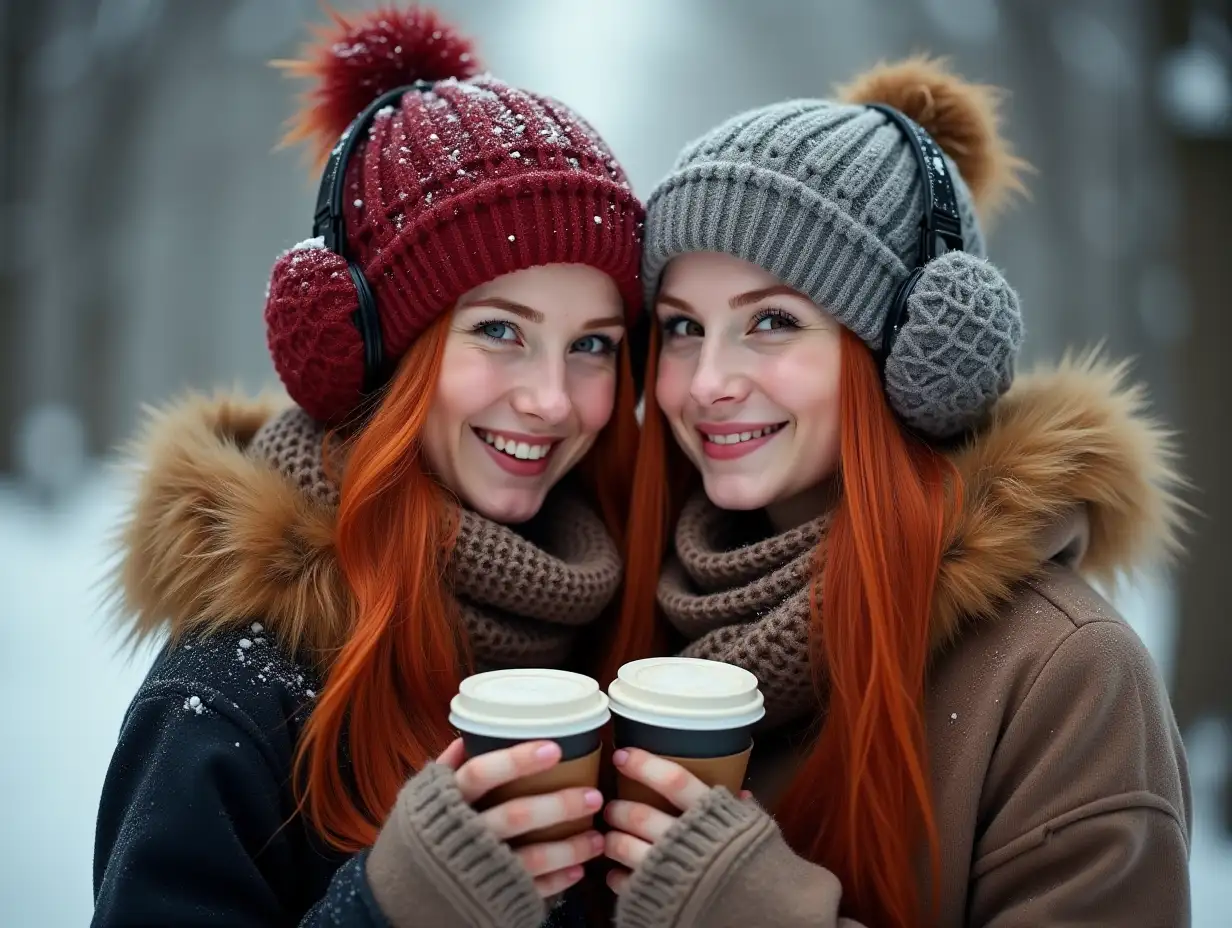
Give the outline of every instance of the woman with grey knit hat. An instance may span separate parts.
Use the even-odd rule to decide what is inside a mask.
[[[986,257],[980,219],[1019,187],[1020,162],[997,133],[997,94],[952,75],[937,61],[914,59],[864,74],[832,99],[785,102],[736,116],[688,146],[649,200],[643,274],[655,316],[630,533],[646,547],[626,568],[626,633],[612,661],[672,652],[738,664],[758,675],[768,711],[756,738],[744,798],[707,786],[673,763],[638,750],[616,751],[616,766],[670,799],[679,816],[616,800],[604,810],[621,928],[1106,924],[1187,924],[1190,799],[1184,752],[1161,678],[1141,641],[1086,579],[1107,581],[1176,550],[1180,519],[1172,448],[1122,367],[1087,357],[1014,379],[1023,328],[1016,293]]]

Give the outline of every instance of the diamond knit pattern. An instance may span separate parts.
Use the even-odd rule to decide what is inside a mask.
[[[944,437],[979,420],[1011,385],[1015,361],[1024,333],[1016,293],[994,267],[986,261],[961,252],[952,252],[928,264],[913,290],[909,305],[910,324],[905,326],[885,367],[886,390],[895,408],[910,425],[929,435]]]

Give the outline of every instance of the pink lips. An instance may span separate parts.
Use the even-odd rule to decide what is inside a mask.
[[[699,423],[696,428],[702,438],[703,453],[709,458],[717,460],[731,460],[743,457],[754,452],[765,445],[781,431],[787,423]],[[712,441],[710,436],[723,437],[766,430],[771,429],[768,433],[742,441],[730,443],[723,443]]]

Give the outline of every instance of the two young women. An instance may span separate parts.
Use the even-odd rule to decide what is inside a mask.
[[[343,151],[342,241],[306,242],[275,264],[266,315],[274,363],[296,405],[284,410],[231,398],[186,401],[151,424],[138,500],[127,527],[123,588],[141,635],[168,628],[172,638],[127,713],[98,817],[95,924],[495,926],[584,923],[588,912],[569,891],[592,858],[608,857],[618,926],[1005,925],[1072,922],[1178,924],[1187,917],[1188,794],[1183,752],[1159,677],[1138,639],[1078,575],[1111,576],[1174,542],[1177,522],[1168,447],[1118,370],[1080,362],[1010,383],[1022,329],[1015,294],[986,260],[977,214],[1015,186],[1017,163],[998,136],[991,95],[922,60],[871,72],[834,100],[797,101],[742,114],[689,146],[643,212],[602,141],[563,105],[478,75],[468,46],[426,10],[342,20],[301,67],[319,81],[299,134]],[[447,723],[447,702],[464,673],[503,665],[564,665],[605,677],[627,658],[677,652],[739,663],[758,675],[768,703],[745,799],[707,788],[670,762],[633,750],[612,760],[674,801],[679,817],[576,789],[475,812],[473,802],[504,781],[556,763],[555,746],[536,744],[467,760]],[[911,290],[901,328],[885,326],[899,287],[919,263],[926,182],[909,133],[905,112],[950,177],[963,248],[930,261]],[[511,850],[510,837],[602,808],[608,832]],[[627,336],[642,311],[652,323],[640,442]],[[343,130],[375,97],[419,79],[361,125]],[[363,336],[365,280],[380,318]]]

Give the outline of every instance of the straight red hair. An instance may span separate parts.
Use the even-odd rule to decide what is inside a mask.
[[[295,779],[301,811],[330,846],[348,852],[372,845],[406,779],[438,756],[455,736],[448,722],[449,700],[473,664],[445,573],[460,519],[457,501],[420,463],[420,440],[440,373],[449,323],[447,312],[415,341],[370,419],[345,445],[335,542],[339,565],[353,595],[353,626],[347,641],[333,657],[322,690],[296,750]],[[618,357],[617,387],[613,417],[579,467],[582,480],[614,537],[622,539],[638,431],[634,414],[635,398],[627,347],[623,342]]]
[[[643,418],[629,498],[624,586],[618,619],[612,627],[600,660],[598,676],[604,688],[614,679],[620,667],[626,662],[664,654],[670,638],[666,625],[657,619],[656,592],[663,558],[671,527],[696,476],[695,471],[668,434],[668,427],[655,402],[653,386],[656,380],[660,337],[657,323],[652,325],[644,379]]]
[[[844,329],[841,356],[840,493],[825,541],[818,548],[811,592],[811,660],[819,695],[827,709],[819,736],[780,801],[778,818],[786,839],[798,854],[833,871],[843,884],[843,913],[868,924],[905,928],[923,923],[919,894],[918,854],[927,849],[933,888],[932,908],[939,904],[940,842],[932,801],[923,713],[933,591],[943,552],[947,519],[961,490],[956,473],[943,455],[903,430],[886,403],[876,362],[860,340]],[[609,667],[653,649],[654,592],[668,531],[689,489],[682,475],[688,464],[672,441],[649,388],[629,526],[629,537],[640,537],[657,559],[652,571],[642,559],[628,566],[620,629],[627,654],[612,654]],[[646,383],[653,386],[656,351]]]

